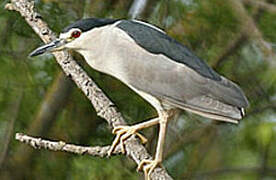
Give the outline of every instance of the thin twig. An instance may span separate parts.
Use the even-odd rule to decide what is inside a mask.
[[[234,39],[230,41],[222,51],[217,58],[217,59],[213,65],[211,66],[216,70],[218,70],[228,58],[228,57],[232,55],[238,50],[246,43],[248,42],[248,37],[245,32],[240,32],[240,33],[236,35]]]
[[[67,76],[71,77],[77,85],[83,92],[92,103],[98,116],[102,117],[104,119],[113,127],[120,125],[126,124],[120,112],[118,112],[114,105],[94,82],[80,66],[75,62],[70,54],[66,51],[62,51],[53,53],[58,63],[61,67]],[[38,13],[34,11],[34,3],[27,0],[11,0],[11,3],[6,5],[6,9],[18,11],[25,20],[39,36],[46,44],[57,38],[48,26],[44,21],[42,21],[41,17]],[[150,159],[152,158],[147,152],[143,145],[133,136],[125,141],[126,154],[134,160],[138,164],[144,159]],[[157,167],[151,175],[151,179],[162,179],[166,180],[171,178],[163,167]]]
[[[16,133],[15,139],[21,142],[31,146],[36,149],[45,149],[53,151],[59,151],[83,155],[87,154],[88,155],[95,156],[104,157],[108,155],[108,151],[110,147],[111,146],[103,146],[105,147],[97,146],[93,147],[76,145],[72,144],[68,144],[62,141],[52,141],[39,138],[33,137],[20,133]],[[114,152],[116,154],[121,153],[121,148],[117,147]]]

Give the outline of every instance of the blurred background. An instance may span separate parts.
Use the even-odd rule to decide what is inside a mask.
[[[247,110],[247,115],[239,125],[217,122],[188,113],[183,112],[179,120],[170,122],[169,129],[167,135],[163,164],[174,179],[263,179],[267,180],[276,179],[276,60],[275,52],[276,30],[276,0],[270,0],[126,0],[35,0],[36,9],[53,30],[58,33],[67,25],[79,19],[86,17],[127,18],[137,18],[154,24],[165,30],[170,35],[187,46],[218,72],[240,85],[250,101],[250,106]],[[97,117],[91,104],[71,80],[65,76],[51,54],[34,58],[28,58],[28,54],[37,47],[43,44],[37,36],[18,13],[4,10],[4,6],[9,0],[0,0],[0,147],[0,179],[93,179],[97,180],[110,179],[114,180],[127,179],[134,180],[143,179],[143,175],[136,172],[136,164],[122,155],[114,156],[109,159],[96,157],[72,155],[68,153],[54,152],[43,150],[35,150],[14,140],[15,133],[20,132],[53,140],[62,140],[69,143],[84,145],[110,145],[114,137],[105,121]],[[156,116],[155,110],[142,99],[120,82],[113,78],[97,72],[87,66],[78,54],[73,53],[77,60],[104,91],[114,102],[129,124],[133,124]],[[150,153],[154,154],[158,131],[158,127],[153,127],[142,132],[150,140],[146,146]]]

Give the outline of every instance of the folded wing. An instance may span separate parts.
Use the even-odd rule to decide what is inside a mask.
[[[145,24],[129,21],[123,21],[118,24],[118,28],[123,29],[145,52],[138,50],[130,50],[126,53],[124,58],[130,59],[129,64],[125,65],[127,76],[127,83],[139,90],[150,94],[160,99],[164,102],[182,109],[188,110],[201,115],[212,118],[225,121],[236,122],[244,116],[244,108],[248,107],[248,102],[242,90],[234,83],[218,74],[214,71],[203,61],[196,56],[186,47],[168,36],[164,33],[151,26]],[[131,63],[131,59],[135,59],[135,63]],[[127,45],[134,47],[134,45]]]

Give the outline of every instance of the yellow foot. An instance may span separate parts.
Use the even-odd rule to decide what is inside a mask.
[[[147,139],[142,135],[139,133],[137,133],[137,129],[138,129],[135,125],[133,126],[118,126],[113,129],[112,133],[117,135],[111,146],[108,152],[108,156],[110,156],[114,150],[117,144],[120,143],[121,148],[123,155],[125,152],[124,141],[132,135],[134,135],[134,134],[138,136],[143,144],[147,143]]]
[[[160,165],[161,162],[157,160],[153,160],[143,159],[140,163],[137,168],[138,171],[143,169],[145,177],[146,180],[150,180],[150,176],[154,169],[159,165]]]

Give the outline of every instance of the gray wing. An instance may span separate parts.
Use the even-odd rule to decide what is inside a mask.
[[[149,26],[145,24],[134,21],[128,21],[124,20],[116,26],[127,32],[136,42],[136,43],[148,51],[154,54],[162,54],[166,56],[172,60],[186,65],[194,70],[203,76],[215,80],[221,80],[220,76],[203,61],[196,56],[186,47],[164,33],[159,30],[153,26]]]
[[[126,77],[125,82],[138,90],[148,93],[167,103],[183,109],[189,110],[205,116],[223,120],[228,118],[233,119],[241,119],[243,114],[242,109],[248,106],[248,102],[242,91],[237,85],[216,73],[201,60],[194,55],[185,47],[163,33],[150,27],[145,29],[140,27],[145,25],[128,21],[123,21],[117,26],[121,29],[126,27],[128,36],[132,37],[135,41],[124,44],[120,41],[120,50],[127,49],[125,53],[120,52],[123,59],[128,59],[128,61],[124,61],[122,71],[125,75],[122,79]],[[131,29],[129,26],[131,23]]]

